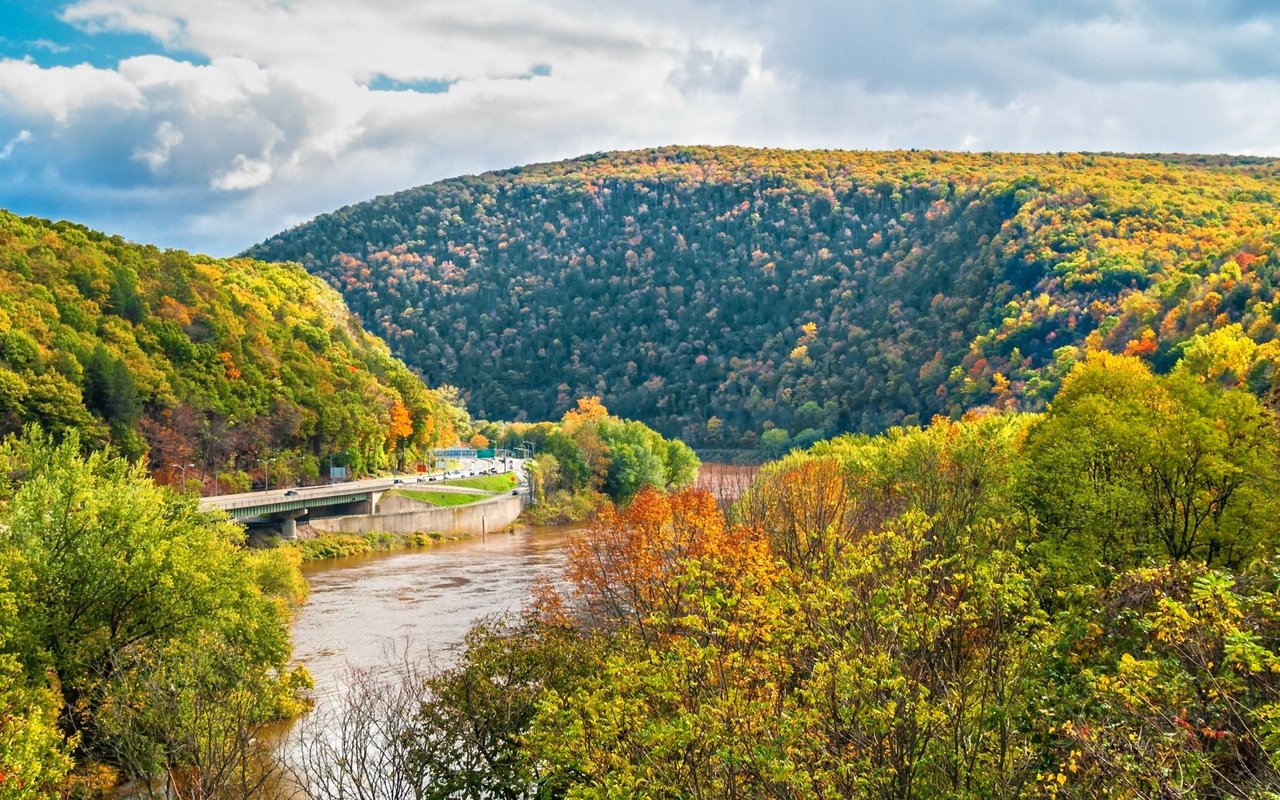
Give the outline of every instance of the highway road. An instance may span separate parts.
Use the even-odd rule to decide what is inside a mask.
[[[456,468],[447,472],[435,471],[428,473],[406,473],[389,476],[302,487],[282,487],[264,491],[219,495],[202,498],[201,505],[207,508],[219,508],[227,510],[309,497],[317,498],[355,493],[381,491],[397,488],[431,488],[435,490],[469,492],[465,487],[452,487],[442,484],[441,480],[480,474],[489,469],[502,470],[501,459],[466,459]],[[520,490],[525,491],[524,460],[509,458],[507,472],[515,472],[521,482]]]

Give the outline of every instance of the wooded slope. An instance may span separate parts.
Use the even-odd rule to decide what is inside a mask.
[[[1024,410],[1041,408],[1088,346],[1141,356],[1162,372],[1193,351],[1207,373],[1266,392],[1273,386],[1276,326],[1277,161],[1212,157],[805,151],[672,147],[608,154],[445,181],[347,207],[274,237],[248,251],[256,258],[297,261],[341,291],[354,311],[430,382],[463,386],[477,418],[556,418],[580,396],[599,393],[611,409],[702,446],[803,445],[839,431],[873,431],[984,405]]]
[[[0,212],[0,435],[34,422],[56,432],[77,429],[93,445],[111,441],[130,455],[147,454],[160,477],[204,478],[220,471],[228,484],[246,483],[259,458],[276,458],[271,471],[278,478],[314,475],[330,456],[363,470],[388,466],[402,446],[454,439],[445,404],[354,319],[337,294],[299,268],[240,259],[222,260],[130,243],[65,222],[54,223]]]

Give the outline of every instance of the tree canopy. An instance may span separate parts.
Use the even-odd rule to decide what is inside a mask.
[[[432,748],[451,743],[450,759],[431,762],[442,785],[469,785],[481,794],[510,797],[746,797],[915,799],[944,798],[1263,798],[1280,790],[1280,565],[1276,560],[1279,420],[1246,391],[1198,378],[1185,366],[1162,378],[1136,358],[1099,353],[1075,366],[1044,414],[985,413],[825,441],[767,466],[728,517],[706,493],[640,491],[629,506],[605,509],[586,535],[573,541],[563,582],[543,588],[523,617],[473,630],[459,667],[439,672],[419,718],[418,736]],[[505,715],[495,714],[494,698],[507,686],[519,688]]]
[[[100,764],[146,785],[160,775],[187,781],[232,781],[244,778],[253,752],[252,737],[266,722],[301,709],[297,691],[310,685],[305,669],[292,667],[288,624],[305,591],[294,550],[247,550],[242,529],[223,515],[199,511],[196,498],[152,483],[141,467],[107,451],[83,456],[78,433],[71,431],[61,443],[35,428],[0,445],[0,731],[0,798],[38,798],[71,790],[64,780],[70,766]]]

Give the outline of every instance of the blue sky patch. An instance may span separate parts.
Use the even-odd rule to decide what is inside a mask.
[[[452,86],[458,82],[456,79],[424,79],[408,81],[403,81],[379,74],[374,77],[368,84],[369,89],[377,91],[400,91],[415,92],[427,94],[439,94],[446,93]]]
[[[29,59],[42,67],[72,66],[86,63],[99,68],[112,68],[125,59],[138,55],[159,54],[201,65],[209,63],[206,58],[190,51],[168,49],[146,34],[111,32],[88,33],[59,19],[64,5],[31,0],[0,0],[0,17],[5,21],[0,30],[0,58],[21,60]]]

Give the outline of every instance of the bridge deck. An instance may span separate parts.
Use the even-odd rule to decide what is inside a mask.
[[[240,520],[291,511],[368,501],[373,496],[397,489],[487,495],[487,491],[466,487],[450,486],[438,481],[418,483],[415,476],[401,479],[379,478],[310,487],[284,488],[275,490],[208,497],[201,500],[201,506],[206,509],[222,509]]]

